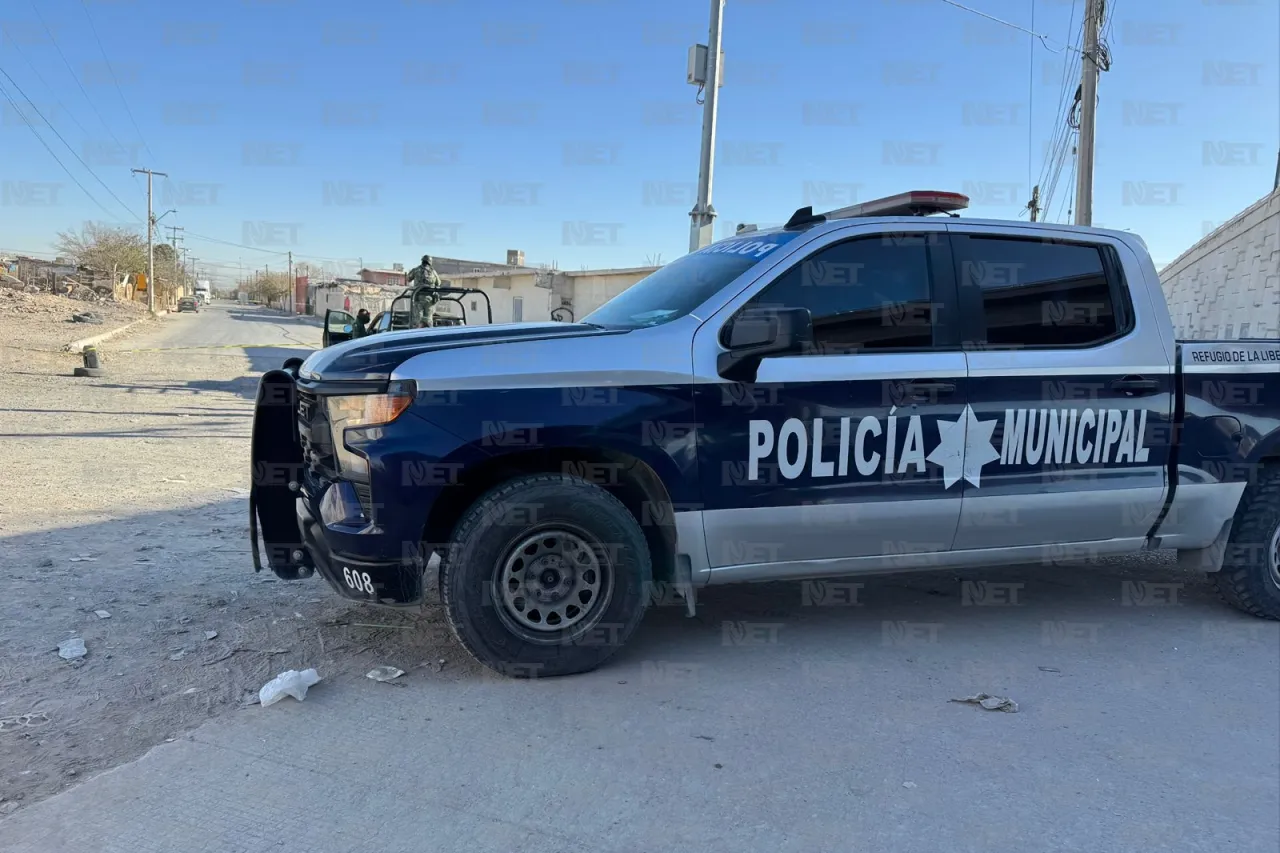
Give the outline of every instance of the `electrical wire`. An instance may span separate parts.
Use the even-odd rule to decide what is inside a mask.
[[[135,119],[118,81],[95,27],[86,0],[80,0],[92,33],[114,85],[124,107],[126,114],[148,154],[153,160],[157,159],[147,143]]]
[[[272,250],[246,244],[215,238],[189,231],[184,231],[184,235],[198,240],[271,254],[283,257],[291,254],[287,251]],[[341,258],[309,255],[292,252],[294,260],[329,261],[343,263],[351,262],[353,258]]]
[[[37,78],[53,97],[55,105],[66,113],[86,137],[92,136],[84,126],[57,96],[54,89],[45,79],[38,69],[23,52],[17,40],[13,40],[9,45],[21,57]]]
[[[41,15],[34,0],[29,0],[31,7],[42,27],[45,31],[59,56],[87,102],[111,138],[123,151],[126,147],[113,132],[110,126],[89,95],[79,77],[71,66],[53,34]],[[135,185],[140,187],[135,180]]]
[[[1066,50],[1080,51],[1069,44],[1064,44],[1062,48],[1055,49],[1048,46],[1049,40],[1058,41],[1042,34],[960,3],[955,0],[939,0],[942,2],[957,8],[977,15],[984,18],[1027,34],[1039,40],[1046,49],[1058,54]]]
[[[1033,176],[1034,150],[1034,99],[1035,57],[1036,41],[1029,41],[1028,91],[1028,147],[1027,162],[1028,176],[1027,191],[1029,196],[1034,193]],[[1036,0],[1031,0],[1031,14],[1030,27],[1034,30],[1035,22]],[[1033,203],[1029,200],[1023,212],[1030,211]]]
[[[54,134],[98,183],[107,191],[110,196],[135,218],[140,218],[136,212],[129,208],[81,157],[59,132],[22,89],[4,69],[0,67],[0,72],[9,82],[13,87],[30,105],[32,109],[45,123]]]
[[[114,220],[119,221],[119,217],[113,214],[94,196],[84,186],[70,171],[27,119],[21,109],[4,87],[0,85],[0,92],[13,107],[15,111],[32,130],[37,139],[79,189],[105,213]]]
[[[1075,103],[1067,104],[1072,91],[1070,87],[1071,75],[1071,63],[1064,63],[1059,90],[1058,106],[1055,115],[1060,118],[1050,139],[1041,176],[1041,185],[1046,188],[1043,194],[1043,210],[1051,211],[1060,178],[1075,135],[1073,127],[1073,118]],[[1083,37],[1083,16],[1081,20],[1081,27],[1077,29],[1075,15],[1078,0],[1073,0],[1068,22],[1068,38],[1074,37],[1079,42]],[[1078,99],[1078,83],[1076,96]]]
[[[1062,149],[1061,145],[1063,137],[1070,136],[1070,129],[1061,122],[1061,118],[1068,108],[1067,101],[1069,91],[1070,69],[1070,64],[1064,62],[1062,76],[1059,87],[1055,116],[1059,117],[1059,122],[1055,126],[1046,149],[1045,161],[1041,171],[1040,182],[1043,186],[1056,167],[1056,158],[1061,156]],[[1073,0],[1072,8],[1069,16],[1068,27],[1069,34],[1075,30],[1075,10],[1077,3]]]
[[[1063,197],[1063,204],[1067,209],[1065,220],[1070,220],[1073,215],[1074,194],[1066,193]],[[1073,153],[1072,160],[1072,165],[1070,173],[1070,183],[1074,185],[1077,177],[1078,163],[1078,146]]]

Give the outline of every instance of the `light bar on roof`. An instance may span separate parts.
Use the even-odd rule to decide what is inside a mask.
[[[874,216],[921,216],[939,213],[946,213],[966,209],[969,203],[969,197],[959,193],[936,191],[910,191],[892,196],[873,200],[832,211],[824,214],[827,219],[838,219]]]

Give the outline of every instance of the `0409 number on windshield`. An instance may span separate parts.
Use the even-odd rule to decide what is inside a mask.
[[[368,572],[354,571],[347,567],[343,567],[342,573],[344,581],[349,588],[359,593],[370,595],[374,595],[375,591],[371,577]]]

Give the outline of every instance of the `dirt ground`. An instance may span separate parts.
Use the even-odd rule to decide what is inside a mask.
[[[5,319],[5,339],[0,349],[0,369],[20,365],[22,352],[58,352],[71,341],[84,339],[146,317],[146,305],[138,302],[89,302],[46,293],[32,294],[0,287],[0,316]],[[91,312],[101,315],[104,322],[100,325],[73,322],[72,314]]]
[[[280,582],[267,571],[254,575],[248,545],[248,442],[256,377],[244,353],[235,349],[187,355],[168,352],[128,353],[132,332],[102,348],[108,375],[97,380],[71,377],[80,356],[55,352],[67,340],[95,333],[77,323],[66,336],[56,312],[38,312],[18,320],[20,335],[0,352],[0,433],[5,451],[5,488],[0,491],[0,816],[16,811],[100,770],[118,765],[220,713],[271,713],[254,705],[257,690],[279,671],[316,667],[324,679],[360,678],[375,665],[391,664],[416,677],[451,679],[476,668],[455,644],[435,605],[410,612],[376,610],[342,602],[320,579]],[[71,662],[58,656],[60,642],[83,638],[88,656]],[[131,319],[128,305],[116,318]]]

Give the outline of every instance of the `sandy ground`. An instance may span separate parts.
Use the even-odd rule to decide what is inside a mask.
[[[4,351],[10,362],[0,370],[0,437],[6,450],[6,487],[0,495],[0,816],[47,796],[94,771],[117,765],[222,711],[234,711],[254,698],[259,687],[281,670],[318,666],[328,680],[387,663],[406,669],[461,665],[461,657],[434,607],[411,613],[379,611],[345,604],[317,578],[289,584],[252,571],[247,536],[248,439],[257,373],[297,351],[277,347],[320,336],[309,325],[229,321],[216,311],[162,318],[101,348],[108,375],[94,380],[70,376],[80,356],[57,353],[58,315],[37,315],[22,343],[43,343],[43,351]],[[248,339],[270,347],[131,352],[136,349],[188,344],[195,337]],[[58,644],[79,637],[89,649],[86,658],[69,662],[58,657]]]
[[[58,352],[70,341],[84,339],[146,317],[145,303],[88,302],[50,294],[29,294],[0,287],[0,315],[5,321],[4,341],[0,345],[0,369],[18,368],[29,352]],[[86,312],[98,313],[105,321],[100,325],[72,322],[71,315]]]

